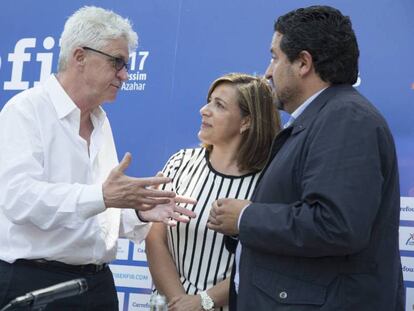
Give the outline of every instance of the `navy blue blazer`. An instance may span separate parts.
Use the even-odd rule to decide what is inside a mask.
[[[246,209],[241,219],[239,238],[243,246],[240,262],[240,284],[236,307],[240,311],[254,310],[297,311],[317,310],[330,311],[403,311],[405,305],[398,237],[400,201],[398,169],[394,142],[386,122],[377,110],[357,91],[350,85],[337,85],[324,90],[306,109],[291,126],[281,132],[275,139],[267,166],[252,198],[253,203]]]

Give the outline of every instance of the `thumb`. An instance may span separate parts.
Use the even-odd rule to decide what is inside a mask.
[[[220,206],[224,204],[227,200],[227,198],[220,198],[216,200],[216,202],[217,206]]]
[[[156,177],[164,177],[164,176],[163,172],[159,172],[161,171],[157,172]]]
[[[132,156],[131,153],[127,152],[126,152],[122,160],[117,167],[119,171],[123,172],[127,169],[130,164],[132,160]]]

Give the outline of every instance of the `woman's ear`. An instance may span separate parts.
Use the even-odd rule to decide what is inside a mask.
[[[250,125],[251,121],[250,116],[245,116],[247,117],[243,117],[241,124],[240,130],[240,134],[241,134],[250,128]]]

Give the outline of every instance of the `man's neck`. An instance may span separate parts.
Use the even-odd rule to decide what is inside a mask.
[[[319,79],[315,80],[317,81],[310,81],[312,82],[306,84],[300,92],[300,94],[297,98],[295,102],[290,105],[285,107],[285,111],[291,114],[307,101],[306,100],[312,96],[313,95],[330,86],[330,83],[325,82]]]

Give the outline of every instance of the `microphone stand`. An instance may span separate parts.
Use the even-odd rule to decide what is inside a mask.
[[[9,302],[6,306],[3,307],[0,311],[8,311],[23,307],[29,307],[29,310],[36,311],[41,311],[45,309],[48,303],[52,302],[59,299],[77,295],[84,293],[88,288],[86,280],[84,278],[80,278],[58,284],[45,288],[33,291],[26,294],[18,297]]]

